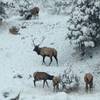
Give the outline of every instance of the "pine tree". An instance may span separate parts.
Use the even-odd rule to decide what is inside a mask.
[[[0,2],[0,16],[3,17],[4,17],[5,13],[5,9],[4,8],[5,4],[2,2]]]
[[[61,81],[62,91],[69,92],[77,90],[79,87],[79,81],[80,83],[79,78],[71,69],[71,66],[70,66],[65,70],[64,70],[63,74],[59,77],[61,77]]]
[[[78,0],[78,1],[74,10],[72,13],[71,17],[69,21],[70,23],[68,28],[69,30],[68,37],[75,46],[79,48],[79,49],[82,53],[84,56],[86,48],[90,47],[91,48],[98,46],[98,45],[100,41],[100,1],[98,0]]]

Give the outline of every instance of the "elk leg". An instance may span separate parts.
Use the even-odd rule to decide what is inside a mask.
[[[53,85],[53,90],[55,93],[55,85]]]
[[[45,80],[43,80],[43,87],[44,89],[45,81]]]
[[[50,57],[50,61],[51,60],[49,64],[50,65],[52,61],[52,57]]]
[[[57,90],[59,90],[59,84],[57,84]]]
[[[93,88],[93,82],[91,82],[90,85],[90,89]]]
[[[58,61],[57,56],[54,56],[54,57],[56,60],[58,66]]]
[[[33,80],[34,84],[35,88],[36,86],[36,80]]]
[[[43,63],[41,64],[45,64],[45,56],[43,56]]]
[[[49,82],[45,81],[47,85],[47,87],[49,87],[48,83]]]
[[[88,90],[88,84],[86,82],[86,90]]]

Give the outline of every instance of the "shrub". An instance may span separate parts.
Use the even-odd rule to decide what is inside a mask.
[[[64,72],[61,76],[61,81],[62,91],[68,92],[75,91],[78,89],[79,85],[79,77],[75,74],[73,72],[70,68],[65,70],[64,71]]]

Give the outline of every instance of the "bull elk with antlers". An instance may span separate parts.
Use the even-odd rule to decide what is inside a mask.
[[[34,40],[36,39],[32,40],[33,42],[34,47],[33,52],[34,50],[37,54],[42,56],[43,58],[43,63],[41,64],[47,64],[45,62],[45,58],[46,56],[50,58],[50,61],[49,66],[52,62],[52,57],[54,57],[57,63],[58,66],[58,64],[57,51],[55,48],[45,47],[39,47],[42,42],[43,42],[45,38],[43,38],[40,44],[36,45],[35,46]]]

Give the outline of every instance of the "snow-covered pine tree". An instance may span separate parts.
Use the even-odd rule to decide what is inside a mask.
[[[78,90],[80,82],[79,78],[72,70],[70,65],[66,70],[65,69],[62,75],[60,75],[61,81],[60,83],[62,88],[62,91],[69,92],[73,91]]]
[[[69,30],[69,34],[68,32],[67,37],[71,40],[72,44],[76,44],[74,46],[80,50],[82,55],[84,55],[87,48],[92,48],[98,46],[98,42],[100,42],[100,0],[78,0],[78,1],[75,7],[73,12],[72,13],[71,17],[69,21],[70,23],[68,28]]]
[[[56,14],[70,14],[73,10],[75,3],[76,5],[77,0],[55,0],[52,8],[53,8],[53,13]],[[74,5],[73,6],[73,4],[74,4]]]
[[[4,17],[5,15],[5,8],[4,10],[5,2],[4,4],[1,0],[0,3],[0,17]]]

